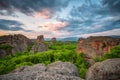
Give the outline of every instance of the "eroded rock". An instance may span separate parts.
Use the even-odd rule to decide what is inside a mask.
[[[16,34],[16,35],[7,35],[7,36],[2,36],[0,37],[0,45],[4,45],[5,44],[6,45],[12,46],[12,48],[11,49],[9,49],[9,51],[6,51],[6,49],[2,49],[2,50],[0,50],[1,53],[0,53],[2,55],[3,54],[4,55],[3,57],[5,57],[6,55],[11,55],[17,53],[17,52],[25,52],[29,45],[30,46],[32,43],[31,40],[24,36],[24,35],[21,35],[21,34]],[[3,51],[3,50],[5,50]],[[3,52],[3,53],[2,53]]]
[[[44,37],[45,36],[41,35],[37,37],[37,43],[44,43]]]
[[[62,62],[58,61],[58,62],[53,63],[49,65],[46,67],[42,64],[38,64],[33,66],[27,66],[21,67],[15,70],[10,73],[5,75],[1,75],[0,78],[0,80],[84,80],[80,78],[79,75],[79,74],[76,67],[72,64],[69,62]]]
[[[55,37],[53,37],[52,39],[51,37],[51,42],[54,43],[57,41]]]
[[[46,51],[48,50],[48,46],[45,44],[44,37],[45,36],[41,35],[37,37],[37,41],[36,42],[33,46],[30,52],[33,53]]]
[[[86,75],[86,79],[84,80],[120,80],[120,58],[115,58],[117,59],[109,59],[102,62],[95,63],[94,65],[90,67]]]
[[[47,71],[55,73],[56,74],[67,75],[71,76],[69,75],[74,76],[79,76],[79,73],[75,65],[74,65],[69,62],[63,62],[65,63],[61,62],[55,62],[47,66]]]
[[[90,37],[86,39],[79,38],[81,39],[78,40],[77,51],[78,53],[82,53],[81,52],[85,54],[85,57],[90,64],[93,64],[94,63],[93,58],[96,57],[100,57],[104,55],[104,53],[109,52],[111,51],[109,50],[115,46],[120,45],[120,39],[119,38],[115,38],[104,36],[97,36],[95,37]]]

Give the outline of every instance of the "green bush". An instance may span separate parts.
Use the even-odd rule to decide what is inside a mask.
[[[85,78],[86,73],[88,69],[87,69],[83,67],[82,67],[79,72],[81,78]]]
[[[0,47],[0,49],[7,50],[8,49],[12,49],[14,47],[8,44],[1,44]]]
[[[33,63],[29,62],[23,62],[23,63],[16,65],[15,68],[17,68],[23,66],[29,65],[33,65]]]
[[[11,71],[16,68],[21,66],[32,65],[39,63],[45,63],[43,64],[47,65],[53,62],[58,61],[68,62],[68,61],[76,65],[79,71],[81,79],[82,78],[84,78],[87,70],[88,68],[88,63],[85,61],[83,53],[77,54],[75,50],[76,48],[76,42],[71,42],[67,43],[63,42],[56,42],[56,43],[49,46],[49,48],[50,50],[43,52],[39,52],[34,54],[30,54],[29,51],[29,49],[27,52],[23,53],[17,53],[13,56],[7,56],[6,58],[2,59],[0,59],[0,74],[5,74]]]

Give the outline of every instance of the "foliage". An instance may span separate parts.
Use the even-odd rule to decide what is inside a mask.
[[[95,62],[100,62],[107,59],[118,58],[120,58],[120,46],[116,46],[112,48],[111,47],[111,51],[106,53],[101,57],[95,57],[95,60],[94,58]]]
[[[27,65],[31,65],[39,63],[45,63],[43,64],[47,65],[53,62],[57,61],[61,61],[65,62],[68,61],[76,65],[79,71],[81,79],[82,78],[84,78],[87,70],[88,69],[88,65],[84,58],[84,57],[83,53],[79,54],[77,54],[75,50],[76,48],[76,42],[56,42],[56,43],[49,45],[49,49],[51,49],[45,52],[40,52],[33,54],[29,53],[29,50],[24,53],[17,53],[13,56],[7,56],[6,58],[2,59],[0,59],[0,74],[4,74],[9,72],[18,67]]]
[[[8,44],[1,44],[0,47],[0,49],[7,50],[8,49],[12,49],[14,47]]]
[[[29,62],[23,62],[23,63],[16,65],[15,68],[17,68],[23,66],[29,65],[33,65],[33,63]]]

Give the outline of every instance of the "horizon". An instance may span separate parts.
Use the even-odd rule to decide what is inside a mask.
[[[31,39],[35,39],[40,35],[44,35],[45,38],[50,38],[54,37],[59,38],[76,37],[80,37],[99,36],[103,36],[120,35],[120,0],[59,0],[61,1],[55,0],[51,0],[53,1],[47,0],[27,0],[29,1],[23,0],[9,0],[3,1],[5,0],[0,0],[0,36],[4,35],[15,34],[22,34],[26,36]]]

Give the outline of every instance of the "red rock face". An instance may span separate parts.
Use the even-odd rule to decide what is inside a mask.
[[[97,56],[101,56],[105,53],[110,51],[111,48],[115,46],[120,45],[120,39],[116,38],[106,37],[108,36],[104,37],[106,36],[100,36],[98,37],[90,37],[86,39],[79,39],[77,47],[77,52],[79,53],[83,52],[86,56],[86,57],[91,58],[93,58]]]

